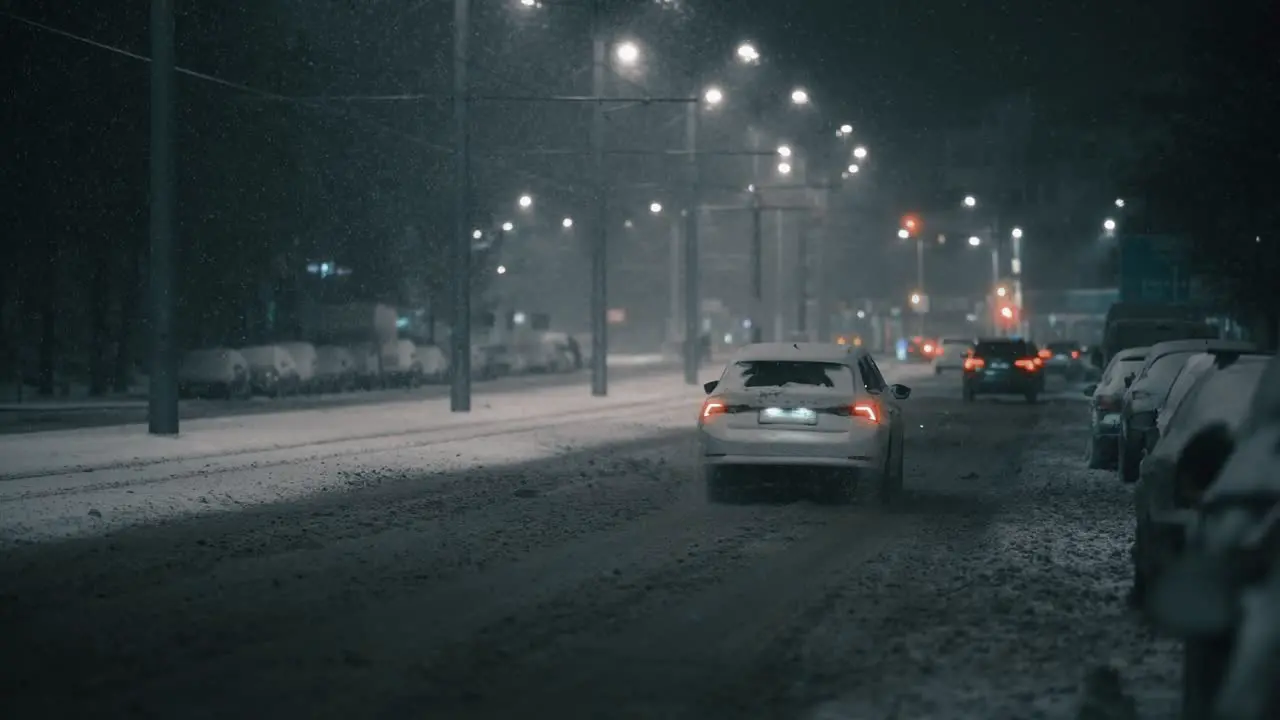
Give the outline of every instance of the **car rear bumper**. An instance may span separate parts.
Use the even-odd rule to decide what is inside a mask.
[[[829,432],[793,430],[704,427],[699,433],[699,456],[704,464],[715,466],[728,465],[814,466],[819,467],[875,468],[883,466],[878,431],[875,427],[857,428],[848,432]]]
[[[1010,373],[994,377],[989,375],[967,374],[964,380],[966,390],[976,394],[1024,394],[1030,392],[1040,392],[1044,387],[1044,377],[1042,373]]]

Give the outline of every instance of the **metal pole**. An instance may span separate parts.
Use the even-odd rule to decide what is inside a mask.
[[[764,308],[763,303],[763,264],[762,209],[758,192],[753,192],[751,209],[752,217],[751,260],[752,303],[751,314],[751,343],[763,343]]]
[[[593,58],[592,63],[592,93],[594,98],[590,140],[592,153],[596,208],[591,258],[592,278],[590,307],[592,338],[592,396],[607,396],[607,355],[608,351],[607,332],[607,194],[605,188],[604,145],[604,109],[606,44],[602,25],[600,0],[592,0],[592,15]]]
[[[809,296],[808,287],[809,274],[808,269],[808,256],[809,236],[812,228],[810,222],[807,220],[802,223],[797,245],[797,255],[796,276],[798,305],[797,310],[797,332],[801,334],[807,334],[807,309]]]
[[[1023,291],[1022,284],[1021,251],[1022,238],[1014,236],[1012,240],[1012,257],[1011,262],[1014,285],[1013,291],[1014,297],[1014,304],[1017,314],[1019,334],[1025,337],[1026,333],[1025,324],[1025,319],[1023,315]]]
[[[467,74],[469,61],[469,0],[454,0],[454,55],[453,59],[455,162],[454,172],[455,212],[451,264],[452,293],[451,354],[451,412],[469,412],[471,408],[471,237],[468,231],[470,216],[469,131],[469,91]]]
[[[174,322],[174,215],[176,202],[174,144],[175,128],[175,52],[173,0],[151,0],[151,105],[150,208],[150,307],[151,357],[148,417],[149,433],[157,435],[176,435],[179,431],[177,372],[173,334]]]
[[[681,319],[681,296],[680,289],[681,277],[680,228],[682,220],[673,215],[671,222],[669,248],[669,263],[670,301],[667,328],[668,340],[673,343],[679,343]],[[683,210],[681,216],[687,215],[687,210]]]
[[[700,363],[700,311],[701,305],[699,291],[699,249],[698,226],[700,203],[699,157],[697,153],[699,110],[698,103],[692,102],[686,105],[686,140],[689,162],[688,168],[690,188],[685,219],[685,332],[685,382],[695,386],[698,382],[698,371]]]
[[[826,266],[826,258],[830,232],[833,226],[826,213],[830,212],[830,188],[824,188],[822,205],[824,209],[823,220],[816,239],[817,246],[813,271],[814,287],[814,324],[817,342],[828,342],[831,337],[830,323],[831,315],[829,299],[827,295],[828,288]]]
[[[922,236],[917,236],[917,291],[921,297],[921,302],[917,309],[917,321],[918,335],[923,336],[925,333],[925,315],[923,306],[928,297],[924,287],[925,282],[924,269],[924,242]]]
[[[1000,336],[1000,326],[996,316],[998,301],[998,290],[1001,280],[1000,254],[997,237],[993,242],[993,248],[991,254],[992,283],[988,296],[991,300],[991,305],[988,309],[989,319],[993,336]]]
[[[784,267],[785,263],[784,250],[784,228],[785,212],[781,210],[776,210],[776,261],[773,306],[775,317],[775,342],[784,342],[784,312],[783,308],[784,288]]]

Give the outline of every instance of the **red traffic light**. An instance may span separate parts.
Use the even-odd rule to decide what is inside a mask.
[[[917,218],[911,215],[908,215],[903,218],[902,227],[910,232],[915,233],[919,228],[920,223]]]

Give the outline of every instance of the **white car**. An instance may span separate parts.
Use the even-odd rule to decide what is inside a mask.
[[[953,370],[960,371],[964,369],[964,363],[965,359],[975,343],[975,339],[943,338],[936,349],[933,364],[935,374],[940,375],[945,370]]]
[[[698,468],[710,502],[732,500],[743,483],[758,476],[761,471],[773,471],[788,483],[824,474],[821,498],[834,503],[847,503],[871,489],[882,503],[890,501],[902,487],[904,423],[899,402],[911,396],[907,386],[887,384],[871,356],[862,348],[820,343],[772,343],[743,346],[730,360],[720,379],[704,384],[707,396],[697,421]]]

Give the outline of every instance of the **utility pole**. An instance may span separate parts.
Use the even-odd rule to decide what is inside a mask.
[[[148,415],[149,433],[156,435],[177,435],[179,430],[177,366],[173,335],[174,324],[174,246],[175,178],[174,141],[175,96],[175,52],[173,0],[151,0],[151,52],[150,87],[151,91],[150,216],[150,257],[149,262],[151,358]]]
[[[593,41],[592,80],[593,109],[590,138],[596,199],[596,215],[594,224],[591,263],[592,269],[590,306],[592,338],[592,396],[602,397],[607,395],[607,232],[608,222],[604,159],[604,109],[606,45],[601,14],[601,0],[591,0],[591,29]]]
[[[682,262],[680,244],[681,217],[688,214],[688,210],[681,210],[680,215],[672,217],[669,232],[669,304],[667,326],[667,339],[673,343],[678,342],[682,311],[682,304],[680,298],[681,268]]]
[[[761,203],[758,189],[753,189],[751,200],[752,228],[751,251],[752,314],[751,343],[763,343],[764,306],[763,301],[763,262],[762,213]]]
[[[923,337],[925,333],[925,309],[924,305],[928,299],[924,286],[925,281],[924,268],[924,242],[922,234],[916,237],[916,244],[917,256],[916,260],[917,270],[917,292],[921,297],[921,301],[917,306],[917,325],[918,335]]]
[[[469,60],[469,0],[454,0],[454,24],[453,91],[455,150],[454,184],[455,200],[454,236],[452,245],[451,272],[453,297],[451,337],[451,412],[469,412],[471,408],[471,236],[468,230],[470,219],[469,125],[469,89],[467,76]]]
[[[809,269],[809,236],[812,229],[811,223],[807,220],[802,223],[797,244],[797,255],[796,276],[798,305],[797,312],[797,332],[807,336],[808,329]]]
[[[1019,335],[1025,338],[1027,334],[1026,322],[1024,318],[1021,250],[1022,242],[1022,233],[1017,232],[1012,235],[1012,246],[1011,269],[1014,280],[1013,294],[1014,304],[1016,309]]]
[[[698,144],[699,104],[696,91],[692,101],[686,105],[686,142],[688,154],[689,191],[688,210],[685,220],[685,343],[684,371],[686,384],[698,385],[698,372],[700,364],[701,306],[699,291],[699,254],[698,219],[700,208],[700,188]]]
[[[817,342],[828,342],[831,338],[830,320],[831,312],[828,291],[826,260],[831,229],[833,224],[825,213],[830,213],[830,189],[823,189],[824,199],[823,206],[826,210],[823,216],[823,221],[818,229],[817,247],[813,273],[814,282],[815,310],[814,328]]]

